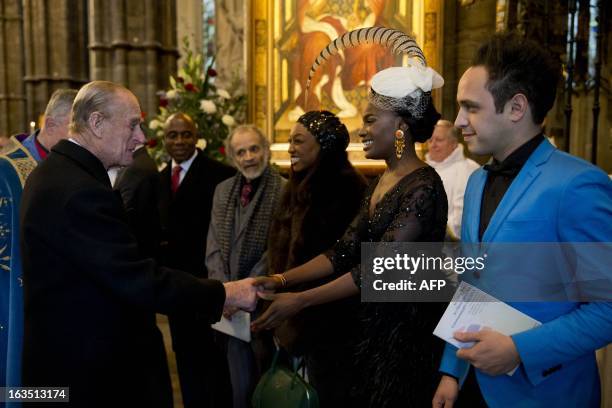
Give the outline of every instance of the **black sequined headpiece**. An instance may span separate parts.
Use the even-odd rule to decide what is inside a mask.
[[[341,151],[345,151],[349,143],[349,134],[345,125],[339,120],[337,116],[330,112],[325,110],[319,111],[310,111],[305,113],[298,119],[298,123],[302,124],[317,140],[321,146],[322,152]]]

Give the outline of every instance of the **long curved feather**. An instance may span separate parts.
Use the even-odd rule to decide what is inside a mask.
[[[426,67],[426,61],[422,51],[414,39],[401,31],[394,29],[376,26],[375,27],[361,28],[345,33],[331,42],[320,52],[312,66],[309,73],[305,91],[305,100],[308,100],[308,94],[312,78],[319,66],[328,60],[330,56],[334,55],[347,48],[351,48],[364,44],[378,44],[390,48],[393,53],[398,54],[404,53],[416,58]]]

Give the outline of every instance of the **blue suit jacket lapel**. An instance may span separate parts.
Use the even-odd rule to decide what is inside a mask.
[[[547,161],[555,148],[545,139],[532,154],[512,183],[499,204],[490,221],[488,226],[483,235],[482,242],[491,242],[511,211],[516,205],[539,175],[542,172],[539,166]]]
[[[479,241],[479,234],[480,212],[482,201],[482,196],[487,177],[487,173],[484,169],[479,169],[472,175],[472,179],[469,181],[474,184],[470,188],[472,193],[464,195],[464,200],[471,200],[470,204],[466,202],[464,206],[467,211],[464,213],[462,223],[465,229],[464,235],[461,240],[464,242],[474,243]]]

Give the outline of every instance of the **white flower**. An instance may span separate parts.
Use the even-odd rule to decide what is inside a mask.
[[[173,89],[170,89],[166,94],[166,98],[169,100],[176,99],[178,96],[177,91]]]
[[[164,135],[164,134],[163,130],[158,130],[156,133],[157,136],[159,137],[163,137]]]
[[[204,99],[200,101],[200,107],[205,113],[210,114],[214,114],[217,110],[216,105],[210,100],[206,100]]]
[[[207,143],[206,139],[203,138],[199,138],[196,143],[196,147],[202,150],[206,149]]]
[[[156,119],[154,119],[150,121],[149,126],[150,129],[154,130],[158,129],[162,127],[162,123],[158,120]]]
[[[234,125],[236,123],[234,118],[230,115],[226,115],[228,114],[222,116],[222,121],[226,126],[230,127]]]
[[[231,99],[229,92],[224,89],[219,89],[218,88],[217,93],[221,98],[226,99]]]

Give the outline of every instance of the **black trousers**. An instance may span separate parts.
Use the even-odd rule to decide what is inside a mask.
[[[251,342],[249,343],[221,333],[215,333],[215,340],[226,353],[229,369],[233,394],[233,408],[252,408],[252,394],[263,373],[270,368],[274,349],[274,344],[270,332],[265,331],[261,333],[253,333]]]

